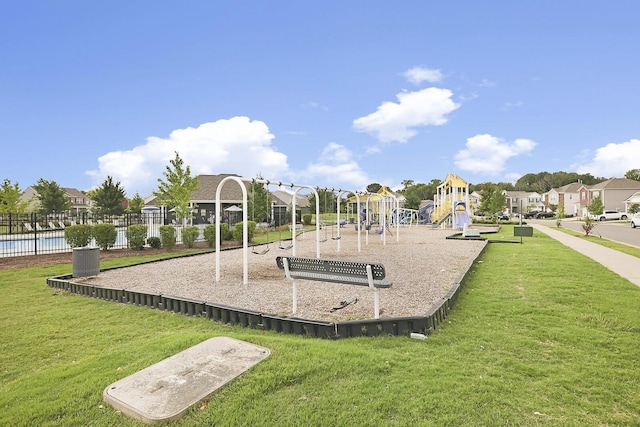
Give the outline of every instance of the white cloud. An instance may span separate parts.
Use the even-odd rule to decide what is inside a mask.
[[[496,86],[496,83],[485,78],[484,80],[483,78],[479,84],[480,87],[492,87]]]
[[[413,92],[402,92],[396,95],[399,103],[385,102],[379,106],[375,112],[363,117],[353,120],[353,126],[356,131],[374,134],[379,141],[384,143],[395,142],[403,143],[418,133],[414,127],[431,125],[435,126],[445,124],[448,120],[446,116],[460,106],[451,99],[452,94],[450,90],[432,87]]]
[[[329,109],[327,106],[314,101],[310,101],[303,105],[303,108],[308,109],[318,109],[324,111],[328,111]]]
[[[507,180],[507,182],[510,182],[514,184],[522,177],[522,174],[521,174],[513,172],[512,173],[508,173],[504,176]]]
[[[372,182],[371,178],[361,169],[359,165],[354,159],[353,153],[344,146],[336,143],[330,142],[323,150],[318,162],[308,164],[305,169],[291,174],[295,175],[295,179],[304,182],[313,182],[320,186],[341,187],[351,190],[363,188],[367,185]]]
[[[433,83],[440,82],[443,78],[441,71],[437,69],[430,69],[422,67],[413,67],[403,73],[403,76],[411,83],[417,85],[425,81]]]
[[[533,141],[528,139],[517,139],[511,143],[508,142],[489,134],[480,134],[467,139],[466,149],[460,150],[455,156],[455,163],[460,170],[469,171],[475,173],[484,173],[490,175],[496,175],[504,170],[506,161],[510,158],[516,156],[530,153],[537,144]]]
[[[287,171],[288,167],[286,155],[277,151],[271,144],[273,137],[264,121],[252,121],[247,117],[240,116],[202,124],[196,128],[191,127],[175,130],[166,138],[152,136],[147,139],[145,144],[137,146],[130,150],[109,152],[98,159],[98,169],[85,172],[94,179],[94,186],[99,186],[108,175],[121,182],[130,198],[138,191],[143,198],[157,188],[157,179],[162,178],[166,167],[177,151],[184,161],[191,169],[192,176],[203,174],[234,173],[244,176],[252,177],[259,173],[266,177],[281,175]]]
[[[579,173],[589,173],[597,177],[623,177],[625,173],[629,170],[638,168],[640,164],[640,139],[633,139],[620,143],[610,143],[603,147],[596,149],[592,159],[588,160],[584,160],[571,166],[574,169]],[[582,152],[583,157],[588,152]]]
[[[506,111],[521,107],[524,105],[522,101],[518,101],[516,102],[505,102],[501,108],[499,108],[503,111]]]

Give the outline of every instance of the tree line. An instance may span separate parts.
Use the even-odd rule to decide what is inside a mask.
[[[61,213],[69,211],[72,204],[62,187],[56,182],[40,178],[33,187],[36,192],[35,199],[24,200],[22,196],[25,191],[20,189],[19,183],[13,183],[6,178],[0,186],[0,213],[23,213],[29,211],[32,202],[37,201],[37,211],[45,213]],[[164,178],[158,178],[158,188],[153,193],[157,198],[160,204],[174,210],[177,218],[186,218],[190,216],[192,193],[197,187],[197,178],[191,176],[190,168],[180,157],[177,152],[163,174]],[[132,198],[127,199],[125,190],[119,182],[109,175],[98,188],[83,193],[93,201],[91,209],[98,214],[109,215],[120,215],[126,212],[140,212],[145,204],[143,199],[137,192]]]
[[[593,185],[606,180],[606,178],[572,172],[550,172],[529,173],[524,175],[514,183],[498,182],[486,182],[469,185],[469,192],[477,191],[482,196],[483,204],[489,204],[483,208],[493,212],[492,207],[505,205],[502,191],[520,191],[544,193],[552,189],[576,182],[581,182],[586,185]],[[152,193],[158,198],[158,203],[174,210],[177,218],[189,218],[191,209],[191,195],[197,188],[197,178],[191,176],[190,168],[176,152],[174,157],[166,167],[162,178],[158,178],[158,189]],[[101,186],[85,193],[93,202],[92,209],[98,213],[108,215],[118,215],[127,211],[139,213],[145,202],[137,192],[131,199],[126,199],[126,193],[120,182],[108,176]],[[65,212],[70,209],[71,201],[66,197],[63,189],[54,181],[49,181],[42,178],[33,186],[37,193],[39,211],[48,213]],[[401,182],[403,188],[397,191],[405,197],[405,208],[418,209],[422,200],[433,200],[441,180],[432,178],[428,183],[421,183],[408,179]],[[0,213],[26,212],[33,200],[23,200],[20,185],[5,178],[0,188]],[[248,207],[251,217],[268,219],[270,205],[270,197],[263,185],[252,182],[249,186],[249,194]],[[321,213],[335,211],[338,196],[327,189],[318,189]],[[625,174],[626,178],[640,181],[640,168],[628,170]],[[366,188],[367,193],[377,193],[383,185],[371,182]],[[309,196],[310,208],[315,211],[315,197]]]

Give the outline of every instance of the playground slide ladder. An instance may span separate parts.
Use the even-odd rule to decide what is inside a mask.
[[[439,226],[452,215],[452,210],[450,209],[448,210],[443,212],[436,218],[434,218],[433,225],[434,228]]]

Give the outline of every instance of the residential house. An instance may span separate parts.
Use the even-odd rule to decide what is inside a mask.
[[[293,204],[294,196],[293,192],[286,191],[278,189],[270,192],[272,200],[272,217],[275,226],[277,226],[291,222],[291,208]],[[310,204],[307,196],[295,193],[296,217],[296,221],[300,221],[303,214],[308,213]]]
[[[197,175],[198,187],[193,193],[191,202],[193,206],[193,224],[201,224],[214,223],[215,219],[216,197],[216,192],[223,179],[231,176],[243,178],[235,174],[220,174],[216,175]],[[234,180],[228,180],[221,189],[220,197],[222,220],[232,225],[242,220],[243,193],[240,184]],[[291,204],[293,194],[286,191],[278,190],[272,192],[272,217],[277,225],[290,222],[290,217],[286,214]],[[309,202],[306,195],[296,194],[296,209],[299,214],[308,210]],[[157,206],[157,199],[154,195],[145,199],[145,206]],[[245,186],[249,186],[250,182],[243,179]],[[269,186],[265,186],[268,191]]]
[[[636,206],[640,207],[640,191],[633,193],[631,196],[624,200],[625,208],[625,212],[631,212],[631,208],[632,206]]]
[[[70,211],[71,215],[78,215],[89,210],[92,206],[92,202],[89,196],[74,188],[61,187],[61,189],[70,202],[71,206]],[[36,190],[33,186],[29,186],[24,191],[20,199],[23,201],[30,201],[27,211],[34,211],[38,210],[39,206],[38,194]]]
[[[479,208],[481,201],[481,194],[476,191],[474,191],[469,194],[469,207],[470,211],[475,213],[475,212],[479,210]]]
[[[568,184],[557,188],[553,188],[547,192],[543,194],[543,199],[546,209],[556,210],[561,205],[563,206],[565,215],[570,216],[577,216],[581,215],[581,206],[580,189],[584,185],[580,181]]]
[[[581,187],[580,193],[582,212],[583,216],[587,215],[587,207],[592,199],[599,196],[602,201],[605,210],[617,210],[621,212],[627,212],[628,205],[625,201],[631,197],[634,193],[640,191],[640,181],[633,180],[625,178],[612,178],[602,182],[588,187]]]
[[[214,223],[215,219],[216,192],[219,184],[224,179],[230,176],[240,177],[238,175],[232,174],[220,174],[216,175],[199,175],[196,177],[198,181],[198,186],[192,195],[192,202],[194,206],[194,224]],[[241,220],[236,212],[243,202],[243,193],[239,183],[234,180],[228,180],[221,189],[220,200],[222,212],[222,218],[226,220],[231,219],[233,223]]]
[[[542,195],[536,192],[514,191],[509,191],[503,190],[506,200],[505,199],[506,210],[512,215],[527,212],[534,210],[538,210],[542,211],[545,210],[545,205],[543,201]]]

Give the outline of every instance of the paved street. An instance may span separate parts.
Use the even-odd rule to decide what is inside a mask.
[[[599,236],[614,241],[635,246],[640,247],[640,227],[632,229],[628,221],[622,222],[616,222],[598,221],[592,232],[594,236]],[[562,220],[562,227],[576,231],[583,232],[582,227],[583,222],[572,218],[566,218]],[[540,224],[555,228],[555,220],[528,220],[529,223],[536,224]]]

